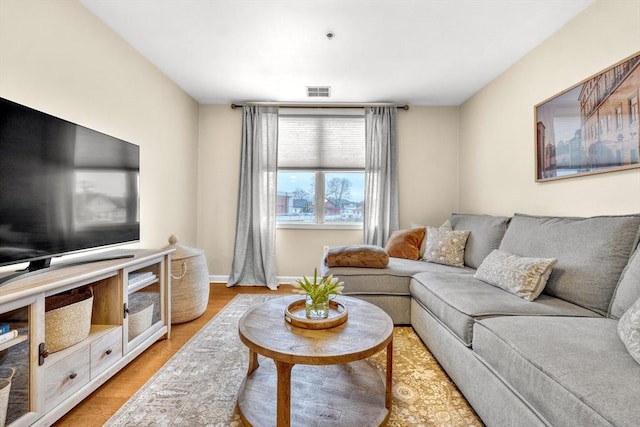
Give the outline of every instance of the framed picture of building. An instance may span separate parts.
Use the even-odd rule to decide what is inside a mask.
[[[546,181],[621,170],[640,167],[639,107],[638,103],[640,92],[640,51],[633,56],[622,61],[594,76],[535,106],[536,170],[536,181]]]

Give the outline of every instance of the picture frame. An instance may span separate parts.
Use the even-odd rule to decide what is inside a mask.
[[[597,74],[540,103],[535,106],[535,181],[541,182],[630,169],[640,168],[640,114],[638,103],[640,96],[640,51],[633,55],[619,62]]]

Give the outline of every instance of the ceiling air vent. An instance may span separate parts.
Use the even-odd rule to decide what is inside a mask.
[[[330,92],[331,88],[328,86],[316,86],[314,87],[308,86],[306,87],[307,91],[307,96],[316,98],[319,97],[323,97],[327,98],[330,97]]]

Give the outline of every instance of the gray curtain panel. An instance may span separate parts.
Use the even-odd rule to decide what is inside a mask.
[[[276,273],[275,254],[276,195],[278,120],[278,107],[256,106],[248,105],[243,108],[243,118],[241,160],[235,247],[231,273],[227,285],[228,287],[239,284],[265,284],[274,291],[278,286]]]
[[[365,244],[384,246],[390,234],[399,228],[398,204],[397,127],[397,109],[394,105],[387,107],[365,107],[365,198],[363,226],[364,240]]]

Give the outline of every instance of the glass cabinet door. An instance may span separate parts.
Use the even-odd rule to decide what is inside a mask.
[[[30,412],[33,405],[31,398],[30,387],[31,370],[30,365],[30,345],[32,310],[32,305],[11,304],[6,304],[0,316],[0,425],[9,425]]]
[[[125,274],[126,299],[125,306],[125,318],[126,332],[125,337],[128,349],[132,348],[166,324],[164,313],[164,305],[165,291],[160,285],[160,280],[163,273],[162,263],[157,262],[135,270],[130,271]]]

